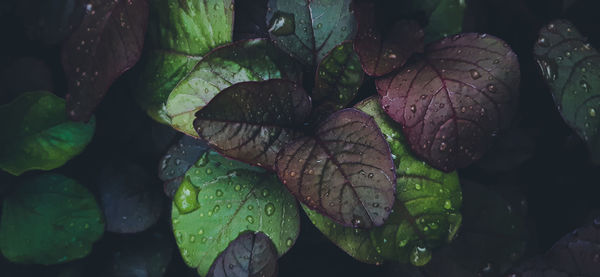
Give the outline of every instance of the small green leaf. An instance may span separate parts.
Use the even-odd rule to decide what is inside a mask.
[[[88,123],[72,122],[67,119],[64,100],[48,92],[29,92],[23,94],[11,103],[0,107],[0,125],[4,129],[0,135],[0,168],[14,175],[19,175],[26,171],[38,169],[47,170],[58,168],[82,151],[92,139],[95,127],[95,121],[93,117]]]
[[[464,14],[466,7],[466,0],[440,0],[436,1],[439,2],[432,11],[427,25],[424,29],[425,33],[425,43],[430,43],[451,35],[457,34],[462,32]]]
[[[172,220],[175,237],[183,258],[188,266],[197,268],[199,274],[205,276],[213,262],[239,234],[245,231],[263,232],[271,239],[281,257],[294,243],[299,233],[299,218],[296,201],[274,175],[267,173],[263,170],[243,163],[227,159],[214,152],[210,152],[202,163],[198,163],[189,169],[175,197],[172,212]]]
[[[315,66],[322,60],[329,51],[342,42],[353,38],[356,27],[355,19],[350,9],[351,0],[323,0],[319,1],[301,0],[269,0],[268,4],[267,19],[270,36],[278,46],[306,65]]]
[[[42,175],[26,179],[10,194],[4,199],[0,229],[0,248],[4,256],[10,261],[18,263],[50,265],[70,261],[84,257],[91,251],[92,244],[101,237],[104,231],[104,224],[101,212],[92,194],[85,188],[73,180],[57,174],[46,173]]]
[[[358,260],[369,263],[380,263],[385,261],[410,262],[414,265],[421,266],[427,263],[431,257],[431,250],[453,239],[461,223],[461,217],[459,210],[462,200],[457,172],[445,173],[435,169],[413,157],[405,143],[399,127],[380,107],[377,99],[372,97],[365,100],[356,106],[374,118],[390,145],[397,176],[396,200],[389,217],[383,225],[369,230],[355,229],[341,226],[327,218],[310,210],[305,209],[313,224],[331,240],[346,252]]]
[[[173,127],[191,136],[199,137],[193,127],[194,114],[202,108],[216,95],[221,91],[237,83],[251,81],[262,81],[272,79],[288,79],[299,83],[303,80],[301,70],[290,57],[277,48],[266,39],[256,39],[237,42],[214,50],[198,63],[189,75],[182,80],[171,93],[168,99],[166,108]]]

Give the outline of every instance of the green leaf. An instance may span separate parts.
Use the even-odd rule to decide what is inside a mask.
[[[565,121],[587,143],[593,158],[598,164],[600,161],[600,53],[588,43],[586,38],[569,22],[564,20],[557,20],[542,28],[534,50],[535,57],[544,78],[549,86],[555,102]]]
[[[199,137],[193,127],[194,114],[202,108],[216,95],[221,91],[237,83],[251,81],[260,81],[272,79],[288,79],[299,83],[303,80],[301,70],[291,58],[265,39],[256,39],[237,42],[214,50],[198,63],[189,75],[182,80],[171,93],[167,102],[167,112],[172,121],[172,127],[191,136]]]
[[[385,261],[408,262],[418,266],[426,264],[431,259],[431,250],[453,239],[461,223],[461,217],[459,210],[462,201],[459,180],[456,172],[446,173],[435,169],[413,157],[405,143],[399,127],[380,107],[376,98],[371,97],[358,104],[357,107],[373,117],[386,137],[391,149],[397,176],[396,200],[389,217],[383,225],[369,230],[356,229],[344,227],[312,211],[305,209],[313,224],[331,240],[346,252],[358,260],[369,263],[380,263]]]
[[[50,265],[70,261],[84,257],[91,251],[92,244],[101,237],[104,231],[104,224],[101,212],[92,194],[84,187],[73,180],[57,174],[46,173],[35,177],[24,179],[14,192],[4,199],[0,229],[0,248],[3,254],[8,260],[18,263]]]
[[[306,65],[315,66],[324,58],[327,53],[340,43],[353,38],[356,27],[355,19],[350,8],[351,0],[323,0],[319,1],[303,0],[269,0],[268,4],[267,21],[269,25],[269,34],[278,46]]]
[[[29,92],[23,94],[12,102],[0,107],[0,125],[4,129],[0,135],[0,168],[14,175],[19,175],[26,171],[38,169],[47,170],[58,168],[82,151],[92,139],[95,127],[95,121],[93,117],[88,123],[72,122],[67,119],[64,100],[48,92]]]
[[[182,1],[160,0],[150,0],[151,10],[148,34],[148,39],[151,50],[145,52],[142,65],[137,77],[134,91],[136,99],[143,109],[156,121],[166,124],[171,124],[166,112],[166,103],[169,95],[178,82],[186,76],[203,56],[216,47],[224,45],[232,41],[233,29],[233,0],[212,0],[202,1],[198,0]]]
[[[243,163],[227,159],[214,152],[210,152],[188,171],[175,197],[172,212],[173,229],[182,257],[188,266],[197,268],[199,274],[205,276],[213,262],[239,234],[245,231],[263,232],[271,239],[281,257],[294,243],[299,233],[299,218],[296,201],[274,175],[267,173],[263,170]]]
[[[466,7],[466,0],[437,0],[438,3],[432,11],[427,25],[424,29],[425,33],[425,43],[430,43],[451,35],[457,34],[462,32],[464,14]],[[418,1],[422,3],[422,0]]]

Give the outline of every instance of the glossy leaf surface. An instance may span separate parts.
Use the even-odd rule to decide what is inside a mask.
[[[192,137],[184,135],[174,144],[170,147],[160,161],[158,177],[165,183],[165,193],[172,199],[176,191],[182,181],[185,174],[195,163],[203,163],[202,157],[206,156],[209,150],[208,146],[204,141],[196,139]]]
[[[231,242],[224,252],[220,254],[213,264],[207,276],[210,277],[273,277],[277,276],[277,261],[278,255],[274,245],[266,235],[262,233],[245,232],[239,235],[236,239]]]
[[[396,177],[389,147],[374,120],[364,113],[355,109],[344,109],[333,114],[320,126],[312,137],[302,137],[287,145],[277,157],[276,167],[280,179],[295,196],[308,207],[326,215],[345,226],[368,228],[381,225],[388,216],[394,202],[395,183]]]
[[[102,214],[92,194],[84,187],[73,180],[57,174],[45,174],[24,179],[14,192],[4,199],[0,227],[0,249],[5,258],[17,263],[50,265],[69,261],[85,257],[91,250],[93,243],[101,237],[104,231],[104,223],[102,219]]]
[[[183,258],[188,266],[197,268],[199,274],[205,276],[213,262],[239,234],[245,231],[263,232],[271,239],[281,257],[294,243],[299,233],[299,218],[296,201],[278,181],[276,177],[259,168],[249,166],[243,163],[227,159],[214,152],[210,152],[202,161],[189,169],[175,197],[172,212],[172,220],[175,237]]]
[[[67,40],[62,47],[62,62],[68,81],[69,92],[66,97],[67,103],[67,113],[71,119],[79,121],[87,121],[109,88],[116,79],[135,65],[141,56],[148,19],[148,5],[147,0],[121,0],[115,1],[93,0],[86,4],[86,12],[80,25]]]
[[[455,36],[441,40],[428,46],[424,57],[408,66],[395,75],[375,81],[381,98],[381,105],[387,114],[402,125],[403,131],[412,150],[417,156],[437,168],[447,172],[467,166],[482,156],[488,148],[493,137],[501,130],[508,126],[516,109],[520,77],[519,66],[516,55],[505,42],[490,35],[470,33]]]
[[[66,117],[64,100],[48,92],[29,92],[23,94],[12,102],[0,107],[0,125],[4,127],[0,137],[0,168],[14,175],[19,175],[26,171],[38,169],[49,170],[60,167],[83,150],[91,140],[94,133],[95,125],[94,117],[89,123],[70,122]]]
[[[311,102],[304,90],[295,83],[285,80],[271,80],[262,82],[249,82],[236,84],[222,91],[205,107],[196,114],[194,126],[201,138],[206,140],[213,148],[227,156],[249,163],[272,169],[277,155],[286,144],[302,135],[302,133],[296,129],[303,124],[309,116],[311,108]]]
[[[167,104],[167,112],[172,122],[173,127],[191,136],[198,136],[193,126],[194,116],[197,111],[201,109],[216,95],[223,90],[237,83],[251,81],[260,81],[272,79],[287,79],[298,82],[302,80],[301,70],[292,59],[267,40],[260,39],[237,42],[214,50],[198,63],[189,75],[178,84],[169,96]],[[265,57],[257,61],[256,57]]]

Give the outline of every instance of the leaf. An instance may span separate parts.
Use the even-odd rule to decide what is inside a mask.
[[[200,165],[207,162],[206,157],[209,150],[208,145],[203,141],[184,135],[178,141],[178,142],[172,145],[161,159],[159,163],[160,165],[158,177],[165,183],[165,193],[172,199],[179,186],[182,181],[185,174],[194,164]]]
[[[389,147],[374,120],[364,113],[355,109],[345,109],[331,115],[317,130],[313,136],[300,138],[288,144],[278,155],[276,165],[279,178],[298,199],[310,208],[326,215],[345,226],[368,228],[381,225],[388,216],[394,203],[395,183],[395,175]]]
[[[116,241],[107,258],[102,256],[104,264],[101,268],[102,276],[121,277],[139,276],[140,277],[160,277],[164,276],[173,255],[173,248],[171,240],[164,234],[157,232],[153,232],[131,237],[125,237]],[[81,273],[79,276],[85,275]]]
[[[563,20],[556,20],[541,29],[534,51],[535,57],[544,78],[550,89],[555,102],[564,120],[586,142],[595,161],[600,162],[600,137],[599,133],[600,127],[600,55],[596,49],[592,47],[577,29],[570,22]]]
[[[310,99],[303,89],[295,83],[285,80],[268,80],[270,81],[238,83],[222,91],[201,110],[196,115],[194,126],[201,138],[207,141],[216,150],[225,155],[250,164],[254,164],[272,170],[277,154],[286,144],[303,134],[297,128],[303,124],[310,114],[311,104]]]
[[[319,103],[326,102],[335,106],[336,111],[343,108],[351,102],[355,98],[362,83],[364,75],[362,71],[359,59],[353,49],[352,42],[348,41],[341,44],[334,48],[323,60],[319,65],[317,69],[317,73],[315,79],[315,88],[312,95],[315,102]]]
[[[390,146],[396,174],[396,200],[387,221],[381,226],[368,230],[363,230],[344,227],[313,211],[305,210],[314,225],[339,247],[354,258],[363,262],[378,264],[385,261],[406,262],[421,266],[427,263],[431,257],[431,250],[453,239],[461,223],[461,217],[459,213],[462,197],[457,173],[444,173],[433,168],[413,157],[407,147],[397,124],[386,115],[380,107],[376,98],[370,97],[355,106],[370,115],[380,128]]]
[[[235,10],[240,11],[240,12],[235,13],[234,36],[235,41],[248,39],[263,38],[269,38],[265,19],[267,12],[267,0],[237,0],[235,3]]]
[[[428,18],[428,25],[424,28],[425,34],[425,43],[430,43],[449,36],[461,33],[462,32],[463,22],[466,6],[466,0],[435,0],[437,3]]]
[[[92,194],[85,188],[73,180],[57,174],[46,173],[41,175],[24,179],[14,192],[4,199],[0,227],[0,249],[5,258],[13,262],[17,263],[50,265],[75,260],[86,256],[91,250],[92,244],[102,236],[104,229],[104,225],[101,212]]]
[[[326,54],[339,44],[354,37],[356,26],[355,18],[350,8],[351,0],[323,0],[319,1],[303,0],[269,0],[268,4],[267,17],[269,35],[274,40],[275,44],[304,64],[313,67],[323,60]]]
[[[359,56],[362,67],[366,74],[377,77],[385,75],[403,66],[412,55],[416,53],[422,53],[424,45],[423,40],[424,35],[423,31],[416,22],[403,20],[395,23],[391,28],[384,31],[377,28],[374,4],[365,2],[361,3],[357,2],[354,7],[355,14],[359,23],[357,35],[354,41],[354,48]]]
[[[213,264],[207,276],[212,277],[276,277],[278,272],[277,260],[278,256],[277,251],[268,236],[262,233],[245,232],[239,235],[236,239],[231,242],[224,252],[220,254]]]
[[[170,93],[175,87],[194,67],[203,56],[216,47],[232,42],[233,22],[233,0],[212,0],[202,1],[198,0],[186,1],[150,0],[150,19],[148,29],[149,50],[145,52],[135,83],[135,98],[145,111],[154,119],[161,123],[170,124],[170,120],[166,111],[166,103]]]
[[[71,119],[79,121],[87,121],[109,88],[116,79],[135,65],[141,56],[148,17],[148,5],[146,0],[120,0],[114,1],[92,0],[86,4],[86,11],[81,24],[66,41],[62,48],[62,62],[68,81],[69,92],[66,97],[68,114]]]
[[[381,104],[388,115],[401,124],[408,143],[415,155],[433,166],[446,172],[465,167],[477,160],[485,153],[495,135],[509,125],[516,108],[520,76],[519,66],[516,54],[500,39],[484,34],[468,33],[454,36],[434,43],[427,47],[425,56],[396,74],[376,81],[378,91],[381,96]]]
[[[58,168],[83,151],[92,138],[95,127],[95,119],[93,118],[87,123],[70,122],[64,113],[65,105],[64,100],[48,92],[29,92],[21,95],[11,103],[0,107],[0,125],[4,127],[0,137],[0,168],[14,175],[19,175],[26,171],[38,169],[47,170]]]
[[[237,83],[251,81],[260,81],[272,79],[287,79],[301,83],[302,79],[301,70],[292,59],[267,40],[260,39],[237,42],[214,50],[205,56],[196,66],[189,75],[182,80],[175,88],[170,95],[167,102],[167,112],[172,121],[172,126],[188,135],[197,137],[198,135],[193,126],[194,116],[197,111],[201,109],[216,95],[221,91]],[[259,60],[255,57],[264,57]]]
[[[175,197],[172,212],[173,230],[183,258],[187,265],[197,269],[200,276],[205,276],[213,262],[239,234],[245,231],[263,232],[271,239],[280,257],[289,250],[299,234],[299,218],[296,201],[278,181],[276,177],[259,168],[249,166],[240,162],[229,160],[214,152],[209,152],[205,161],[189,169]]]
[[[157,222],[161,214],[163,206],[162,198],[158,190],[152,189],[154,184],[150,176],[143,168],[137,165],[116,161],[111,161],[107,166],[102,169],[101,173],[98,177],[97,181],[101,204],[106,220],[106,230],[111,232],[120,233],[135,233],[143,231],[147,229]]]

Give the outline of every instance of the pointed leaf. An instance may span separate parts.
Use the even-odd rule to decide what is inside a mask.
[[[323,0],[319,1],[305,0],[269,0],[268,4],[267,21],[269,25],[269,34],[278,46],[304,64],[313,67],[321,61],[329,51],[342,42],[353,38],[356,27],[355,18],[350,8],[351,0]]]
[[[0,125],[4,127],[0,137],[0,168],[14,175],[19,175],[26,171],[38,169],[49,170],[60,167],[83,150],[91,140],[94,133],[95,125],[94,117],[87,123],[70,122],[66,117],[64,100],[48,92],[29,92],[23,94],[11,103],[0,107]]]
[[[586,141],[594,159],[600,163],[600,53],[592,47],[577,29],[570,22],[563,20],[557,20],[542,28],[534,50],[537,62],[544,77],[551,90],[555,102],[562,116],[568,125],[575,130],[578,135]]]
[[[301,83],[302,79],[301,69],[296,65],[292,59],[264,38],[237,42],[214,50],[205,56],[195,67],[190,74],[179,83],[169,96],[167,104],[167,112],[171,119],[173,127],[191,136],[197,137],[198,135],[194,129],[193,122],[195,113],[202,108],[216,95],[221,91],[237,83],[251,81],[260,81],[272,79],[287,79]],[[257,61],[256,57],[264,57]]]
[[[67,103],[67,113],[72,120],[87,121],[109,88],[116,79],[135,65],[141,56],[148,17],[148,4],[146,0],[120,0],[116,1],[92,0],[86,4],[86,12],[81,24],[67,40],[62,48],[62,63],[68,80],[69,92],[66,97]]]
[[[219,256],[213,264],[207,276],[210,277],[273,277],[277,276],[278,267],[277,262],[278,255],[275,247],[267,235],[259,233],[246,232],[241,234],[234,240],[228,246]]]
[[[213,262],[239,234],[245,231],[263,232],[269,237],[275,246],[279,256],[283,255],[294,243],[299,233],[299,218],[296,201],[278,181],[276,177],[259,168],[249,166],[243,163],[227,159],[214,152],[209,152],[205,161],[190,168],[175,197],[172,212],[172,220],[175,237],[183,258],[188,266],[196,268],[201,276],[205,276]]]
[[[373,3],[362,2],[354,4],[354,9],[358,23],[358,30],[356,39],[354,41],[354,47],[360,58],[363,70],[370,76],[382,76],[391,72],[404,65],[411,56],[416,53],[422,53],[424,46],[423,39],[424,35],[423,31],[417,23],[413,21],[402,21],[396,22],[389,30],[379,30],[376,25],[376,16]]]
[[[303,134],[297,128],[303,124],[309,116],[311,107],[310,99],[303,89],[293,82],[285,80],[268,80],[270,81],[240,83],[227,88],[219,94],[205,107],[197,113],[194,126],[201,138],[207,141],[213,148],[227,156],[252,164],[272,169],[277,155],[286,144]]]
[[[235,0],[235,10],[240,12],[235,13],[234,36],[235,41],[247,39],[263,38],[267,38],[269,37],[265,20],[267,12],[267,4],[268,0]]]
[[[5,257],[12,262],[30,264],[42,264],[47,265],[65,262],[85,257],[91,250],[92,244],[101,237],[104,231],[104,225],[101,212],[93,196],[87,189],[76,182],[61,175],[49,173],[24,179],[14,192],[4,199],[0,227],[0,249]]]
[[[345,226],[368,228],[381,225],[388,216],[394,203],[395,175],[389,147],[374,120],[364,113],[355,109],[344,109],[330,116],[317,130],[313,137],[302,137],[287,145],[278,155],[276,165],[279,178],[298,199],[310,208],[326,215]]]
[[[420,158],[437,168],[447,172],[467,166],[484,154],[497,132],[507,127],[515,111],[520,78],[519,66],[516,54],[501,40],[490,35],[470,33],[454,36],[432,44],[427,47],[425,56],[393,76],[376,81],[378,92],[382,96],[381,105],[390,117],[400,123],[413,152]]]
[[[204,141],[196,139],[192,137],[184,135],[178,142],[172,145],[161,159],[159,163],[160,164],[158,176],[165,184],[165,192],[168,197],[172,199],[179,186],[183,179],[183,177],[190,167],[192,167],[195,163],[200,164],[204,163],[209,150],[208,146]]]

